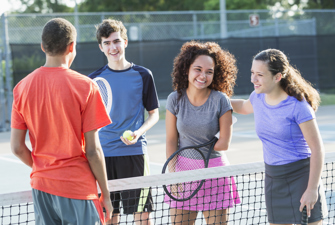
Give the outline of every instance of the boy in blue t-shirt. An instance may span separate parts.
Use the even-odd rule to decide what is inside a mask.
[[[102,81],[106,84],[110,95],[112,96],[111,103],[107,109],[113,123],[103,128],[99,131],[99,136],[101,144],[105,157],[108,180],[148,175],[149,171],[147,152],[147,144],[145,132],[158,122],[159,118],[159,114],[158,110],[159,104],[158,98],[152,74],[150,70],[127,61],[125,57],[125,50],[128,44],[127,31],[122,22],[115,20],[107,19],[102,21],[97,27],[96,35],[99,45],[100,50],[107,56],[108,64],[89,75],[90,78]],[[136,223],[145,224],[153,224],[149,216],[150,212],[153,211],[153,204],[150,189],[139,189],[122,193],[111,193],[111,198],[114,209],[113,214],[113,224],[118,223],[120,211],[119,203],[122,200],[124,214],[134,214]],[[123,132],[127,130],[131,130],[133,139],[129,140],[122,137]],[[144,110],[148,111],[148,118],[144,121]]]

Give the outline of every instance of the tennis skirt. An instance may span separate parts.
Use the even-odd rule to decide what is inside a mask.
[[[240,199],[238,195],[237,188],[233,177],[223,177],[215,179],[206,179],[202,186],[196,195],[189,200],[183,201],[176,201],[172,199],[166,195],[164,199],[165,203],[169,204],[171,208],[175,208],[184,210],[195,211],[202,211],[217,210],[229,208],[233,207],[236,204],[240,204]],[[185,157],[179,157],[178,160],[178,171],[183,171],[188,170],[189,166],[186,166],[186,162],[194,164],[200,163],[204,164],[202,160],[195,160],[185,159]],[[228,163],[224,159],[224,157],[217,157],[209,160],[208,168],[213,167],[224,166]]]
[[[268,222],[276,224],[300,224],[302,215],[299,210],[300,206],[300,200],[308,185],[310,165],[310,158],[299,160],[299,161],[283,165],[271,165],[265,164],[265,191],[266,205],[268,217]],[[318,189],[319,193],[318,199],[311,213],[311,217],[309,217],[309,222],[315,222],[324,219],[328,214],[324,189],[321,181]]]

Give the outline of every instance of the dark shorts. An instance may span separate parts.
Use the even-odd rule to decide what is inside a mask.
[[[299,161],[283,165],[275,166],[265,164],[265,170],[266,174],[265,179],[265,191],[266,205],[268,217],[268,222],[276,224],[299,224],[301,223],[300,200],[308,185],[310,165],[310,157]],[[311,213],[309,220],[310,223],[322,220],[326,217],[328,212],[326,203],[325,194],[322,183],[320,180],[319,191],[319,197]]]
[[[108,180],[113,180],[117,179],[149,175],[149,163],[147,155],[135,155],[133,156],[105,157],[106,166],[107,170],[107,174]],[[119,192],[111,192],[111,199],[114,209],[113,213],[120,213],[120,201],[122,201],[123,214],[132,214],[136,212],[150,212],[154,210],[152,196],[151,192],[151,188],[143,188],[141,189],[128,190]]]
[[[33,200],[34,202],[35,224],[42,225],[54,225],[65,224],[82,225],[103,224],[102,219],[98,212],[97,207],[100,207],[98,199],[94,200],[84,200],[72,199],[58,196],[34,189],[32,189]]]

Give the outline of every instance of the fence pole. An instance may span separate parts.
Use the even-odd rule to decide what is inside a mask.
[[[320,80],[318,64],[318,53],[317,38],[316,21],[315,17],[313,17],[312,20],[313,39],[313,48],[314,54],[313,52],[315,67],[315,69],[314,74],[315,72],[316,81],[314,86],[319,92],[320,90]]]
[[[77,31],[77,42],[80,42],[80,31],[78,17],[78,10],[77,1],[75,0],[75,4],[74,15],[75,27]]]
[[[1,65],[0,70],[0,132],[5,131],[5,124],[6,118],[5,120],[6,115],[5,112],[6,104],[4,92],[3,78],[3,62],[2,64],[3,58],[4,58],[2,53],[2,49],[0,49],[0,67]]]
[[[225,0],[220,0],[220,22],[221,34],[221,38],[226,38],[228,37],[227,32],[227,23],[226,8],[226,4]]]
[[[142,23],[139,23],[139,30],[138,34],[139,38],[138,37],[139,45],[139,53],[140,61],[140,65],[143,65],[144,61],[143,46],[142,25]]]
[[[275,36],[278,37],[279,35],[279,27],[277,15],[278,11],[276,11],[274,12],[275,20]]]
[[[3,36],[3,41],[5,60],[5,68],[6,86],[5,91],[6,99],[7,115],[5,116],[6,120],[5,128],[6,130],[10,130],[10,122],[12,102],[12,80],[10,68],[10,54],[9,43],[8,26],[8,22],[6,13],[2,14]]]
[[[197,29],[197,16],[195,12],[193,12],[193,37],[196,39],[198,35],[197,32],[198,34]]]

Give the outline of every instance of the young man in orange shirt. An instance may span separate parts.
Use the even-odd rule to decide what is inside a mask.
[[[98,197],[96,181],[99,185],[102,193],[100,201],[106,210],[106,219],[110,221],[112,208],[107,182],[104,158],[97,133],[98,129],[111,123],[106,111],[97,87],[89,78],[69,69],[76,55],[76,31],[73,25],[65,19],[58,18],[48,21],[43,29],[41,46],[46,55],[46,61],[45,65],[35,70],[17,84],[13,91],[13,96],[11,146],[13,153],[27,165],[32,167],[31,178],[31,183],[33,198],[36,224],[73,224],[88,225],[104,223],[103,212]],[[25,137],[28,129],[32,148],[31,152],[25,144]]]

